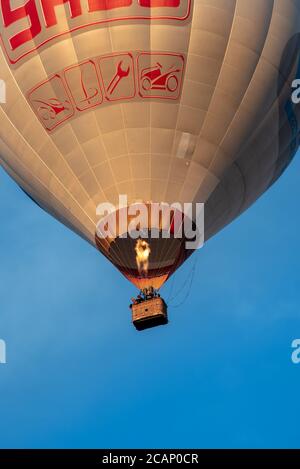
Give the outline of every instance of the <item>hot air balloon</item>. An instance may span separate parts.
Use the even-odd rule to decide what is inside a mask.
[[[93,245],[144,293],[132,305],[134,325],[139,329],[167,322],[167,307],[157,291],[194,251],[186,248],[186,239],[177,237],[174,229],[165,227],[160,220],[153,226],[141,226],[145,237],[131,238],[128,228],[119,226],[125,207],[120,205],[120,194],[126,194],[128,206],[145,204],[149,214],[153,203],[203,203],[205,207],[204,235],[207,240],[242,213],[278,179],[295,155],[299,145],[300,108],[292,99],[293,83],[300,78],[300,0],[154,0],[23,0],[19,2],[0,0],[0,77],[6,85],[6,102],[0,105],[0,157],[3,168],[37,204]],[[112,216],[120,230],[105,237],[99,236],[97,207],[106,202],[116,209],[102,216],[107,224]],[[168,230],[170,237],[152,236],[153,229],[158,235]],[[176,216],[182,217],[180,210],[172,213],[172,224]]]

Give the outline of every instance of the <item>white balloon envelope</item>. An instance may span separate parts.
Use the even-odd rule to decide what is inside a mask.
[[[300,108],[292,100],[292,83],[300,74],[300,0],[151,0],[0,0],[0,77],[6,85],[6,102],[0,105],[0,156],[3,167],[40,206],[98,248],[137,286],[159,288],[189,255],[181,240],[148,239],[151,253],[146,274],[137,267],[135,244],[132,239],[117,237],[102,242],[96,235],[97,207],[106,201],[118,207],[119,194],[127,194],[129,204],[143,201],[148,205],[154,202],[205,203],[205,239],[209,238],[245,210],[279,177],[295,155],[299,145]]]

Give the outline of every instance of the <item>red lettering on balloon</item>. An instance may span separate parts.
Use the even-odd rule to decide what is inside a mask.
[[[53,26],[57,24],[57,19],[55,11],[55,7],[62,4],[69,3],[70,10],[71,14],[71,19],[81,15],[82,13],[81,5],[80,0],[41,0],[42,5],[46,24],[47,27]]]
[[[4,26],[7,27],[20,20],[27,17],[29,18],[31,24],[30,28],[21,31],[10,38],[9,40],[12,50],[14,50],[22,45],[27,42],[33,39],[37,34],[41,32],[41,26],[37,10],[35,3],[35,0],[30,0],[23,6],[11,10],[10,0],[1,0],[1,5],[3,18],[4,22]]]
[[[96,27],[111,22],[128,21],[185,21],[190,16],[192,9],[192,0],[17,0],[24,5],[15,8],[11,6],[16,0],[0,0],[0,42],[7,56],[10,63],[14,64],[31,53],[61,36],[89,27]],[[66,15],[68,20],[66,25]]]
[[[133,0],[89,0],[88,5],[89,3],[89,11],[92,12],[106,10],[110,10],[115,8],[128,7],[132,5],[133,4]]]
[[[141,6],[150,8],[155,7],[170,7],[176,8],[180,6],[180,1],[182,0],[139,0],[140,7]]]

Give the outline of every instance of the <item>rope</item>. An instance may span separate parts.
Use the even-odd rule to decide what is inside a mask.
[[[168,305],[172,307],[172,309],[178,308],[184,304],[188,298],[190,294],[196,270],[197,263],[197,258],[195,257],[193,265],[192,264],[191,269],[181,287],[177,293],[170,299],[168,301]],[[187,290],[182,300],[178,303],[174,305],[172,305],[172,303],[181,293],[185,288],[187,285]]]
[[[170,290],[166,299],[166,302],[168,305],[171,300],[171,296],[173,292],[175,281],[175,275],[173,274],[170,287],[169,291]]]

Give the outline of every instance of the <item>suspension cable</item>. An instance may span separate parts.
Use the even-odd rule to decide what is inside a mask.
[[[181,286],[181,287],[175,294],[175,295],[168,300],[168,304],[173,308],[171,309],[177,308],[183,304],[185,303],[185,302],[188,298],[190,294],[195,275],[197,263],[197,258],[195,257],[193,264],[185,280]],[[172,302],[183,292],[186,287],[187,287],[186,293],[185,294],[182,300],[178,303],[172,306]]]

